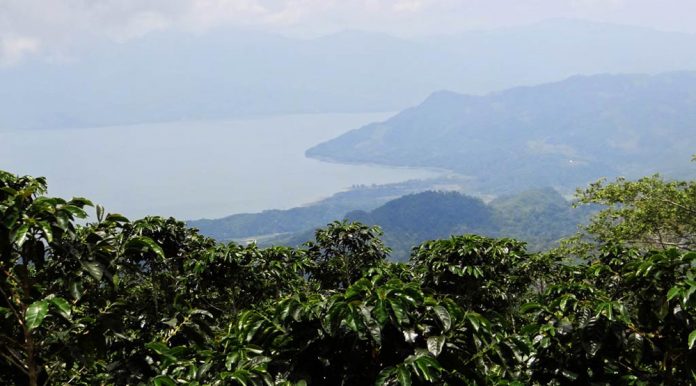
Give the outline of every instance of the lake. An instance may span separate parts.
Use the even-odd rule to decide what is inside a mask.
[[[0,132],[0,169],[14,173],[48,177],[49,195],[63,197],[84,196],[105,207],[107,211],[121,213],[132,218],[153,215],[173,216],[182,219],[215,218],[242,212],[255,212],[267,209],[286,209],[315,201],[357,184],[381,184],[435,176],[439,173],[433,170],[362,165],[346,165],[323,162],[305,157],[303,152],[309,147],[371,122],[387,119],[393,113],[370,113],[366,114],[325,114],[291,115],[238,120],[164,123],[78,129],[6,131]]]

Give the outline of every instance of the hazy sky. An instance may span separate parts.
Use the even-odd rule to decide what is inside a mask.
[[[29,55],[41,55],[53,60],[68,58],[72,49],[78,46],[84,47],[106,39],[121,41],[136,39],[152,31],[172,29],[200,33],[219,26],[230,26],[258,29],[277,33],[309,36],[323,34],[345,29],[359,29],[380,31],[403,36],[447,33],[475,29],[519,25],[556,17],[576,18],[652,27],[658,29],[696,33],[696,0],[690,0],[0,0],[0,65],[16,65]]]

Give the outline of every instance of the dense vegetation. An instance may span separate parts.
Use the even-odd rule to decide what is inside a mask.
[[[555,190],[550,188],[535,189],[498,197],[485,205],[480,199],[458,193],[426,190],[462,181],[455,178],[442,178],[430,180],[419,180],[396,184],[361,187],[334,196],[311,205],[285,210],[270,210],[253,214],[238,214],[215,220],[200,220],[186,222],[190,226],[199,229],[202,234],[220,241],[246,242],[253,239],[261,246],[277,245],[296,246],[300,245],[313,237],[315,229],[335,219],[344,219],[361,222],[368,225],[378,225],[384,232],[383,241],[391,250],[390,259],[398,261],[407,261],[413,246],[430,239],[446,238],[454,234],[470,233],[495,237],[505,236],[526,242],[530,250],[539,251],[558,246],[558,241],[575,233],[579,224],[585,224],[594,207],[576,208]]]
[[[551,188],[530,190],[513,195],[499,197],[487,204],[480,199],[453,192],[438,192],[430,191],[409,195],[393,200],[370,212],[354,211],[347,214],[346,219],[380,227],[384,232],[383,240],[392,250],[391,257],[398,261],[407,261],[413,246],[428,240],[448,237],[459,234],[475,234],[493,237],[510,237],[526,242],[528,250],[537,251],[546,250],[557,246],[560,240],[575,233],[579,225],[585,223],[592,212],[592,208],[575,208],[557,192]]]
[[[529,254],[521,241],[466,235],[425,242],[413,249],[409,264],[390,263],[378,229],[357,223],[335,222],[316,232],[315,240],[300,248],[243,246],[234,243],[219,244],[173,219],[149,217],[134,222],[96,206],[96,216],[85,223],[90,201],[80,198],[69,200],[47,197],[45,179],[0,174],[0,384],[155,384],[305,385],[622,384],[690,384],[696,380],[696,253],[692,252],[696,187],[695,182],[667,182],[657,177],[635,182],[597,183],[581,193],[582,201],[609,205],[566,248],[566,253]]]

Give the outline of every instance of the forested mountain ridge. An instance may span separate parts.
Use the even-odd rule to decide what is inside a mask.
[[[456,192],[438,192],[430,191],[401,197],[369,212],[361,211],[354,211],[346,214],[344,218],[350,221],[357,221],[365,224],[379,226],[384,232],[383,238],[386,246],[392,249],[391,257],[399,261],[405,261],[408,257],[412,248],[426,240],[445,238],[455,234],[475,233],[485,235],[491,235],[495,233],[497,228],[493,222],[493,211],[481,199],[465,196]]]
[[[465,233],[467,228],[471,229],[475,228],[483,233],[488,233],[494,226],[492,222],[492,210],[480,199],[463,195],[457,192],[441,192],[430,191],[421,193],[409,195],[393,200],[368,213],[363,211],[356,211],[346,214],[346,219],[372,225],[378,225],[384,229],[395,229],[406,232],[418,232],[431,239],[440,237],[443,229],[449,229],[460,228]]]
[[[266,210],[259,213],[240,213],[216,219],[200,219],[187,221],[187,225],[199,229],[201,233],[220,241],[255,239],[279,234],[303,232],[323,225],[336,219],[342,218],[348,212],[356,210],[371,210],[401,196],[433,189],[464,185],[467,180],[454,176],[444,176],[439,178],[424,180],[413,180],[397,183],[378,185],[367,185],[355,186],[346,191],[337,193],[325,199],[299,207],[284,210],[276,209]]]
[[[546,250],[558,245],[558,241],[577,231],[578,227],[586,223],[592,214],[596,213],[600,208],[594,205],[575,207],[555,190],[551,188],[541,188],[521,192],[517,194],[501,196],[493,200],[488,205],[494,210],[493,221],[498,227],[495,236],[509,235],[514,238],[525,241],[532,250]]]
[[[416,107],[405,110],[384,122],[371,124],[309,149],[306,154],[311,157],[326,158],[341,162],[363,162],[396,165],[441,167],[474,177],[476,186],[481,190],[496,193],[512,192],[540,186],[551,186],[565,190],[570,190],[601,177],[622,175],[636,177],[661,170],[668,175],[682,175],[693,172],[679,166],[686,164],[696,144],[696,72],[673,72],[656,75],[611,75],[577,76],[558,82],[529,87],[520,87],[480,96],[464,95],[452,92],[436,92]]]
[[[594,209],[590,208],[575,208],[557,192],[551,188],[526,191],[518,194],[498,198],[487,204],[480,199],[467,196],[457,192],[439,192],[431,191],[408,195],[391,201],[369,212],[363,211],[356,211],[346,214],[345,219],[379,227],[385,232],[383,238],[386,246],[392,248],[392,257],[397,260],[407,260],[412,248],[427,240],[440,239],[459,234],[476,234],[494,237],[511,237],[528,243],[530,250],[539,251],[558,246],[558,241],[575,233],[580,225],[585,223]]]
[[[533,189],[516,194],[499,197],[486,204],[479,198],[468,196],[455,191],[419,191],[405,194],[406,186],[416,189],[420,185],[415,181],[405,186],[379,186],[361,190],[304,207],[282,210],[265,211],[261,213],[235,215],[221,219],[189,221],[187,225],[199,228],[202,234],[223,241],[246,242],[253,239],[261,246],[283,245],[295,247],[311,239],[316,229],[335,219],[344,219],[382,227],[385,245],[392,249],[391,258],[397,261],[403,261],[407,259],[413,247],[427,240],[444,238],[457,234],[477,234],[495,237],[512,237],[528,243],[529,249],[535,251],[544,250],[558,245],[558,241],[575,233],[596,209],[592,207],[572,208],[572,204],[552,188]],[[384,192],[402,192],[401,197],[387,199]],[[333,215],[333,219],[323,219]]]

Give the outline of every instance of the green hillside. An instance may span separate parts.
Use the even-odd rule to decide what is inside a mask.
[[[531,250],[539,251],[557,246],[559,240],[576,232],[579,224],[585,223],[592,209],[584,208],[575,208],[557,192],[551,188],[528,191],[515,195],[498,198],[487,205],[479,199],[453,192],[426,192],[405,196],[390,202],[370,212],[356,211],[346,214],[346,219],[379,226],[383,229],[385,244],[392,249],[392,258],[406,261],[413,247],[427,240],[443,238],[459,234],[477,234],[498,237],[512,237],[528,243]]]

